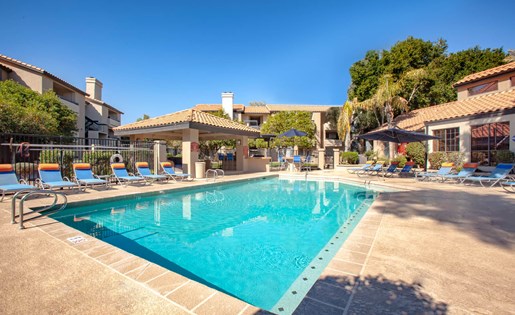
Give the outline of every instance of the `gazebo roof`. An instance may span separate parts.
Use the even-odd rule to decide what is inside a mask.
[[[259,136],[259,131],[234,121],[212,115],[208,113],[192,109],[188,109],[182,111],[147,119],[113,128],[115,135],[122,136],[142,136],[150,138],[157,138],[180,139],[182,136],[182,130],[187,129],[198,129],[200,138],[222,138],[231,135],[255,137]]]

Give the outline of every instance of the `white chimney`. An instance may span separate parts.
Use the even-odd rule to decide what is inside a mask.
[[[232,120],[234,115],[233,115],[234,95],[234,93],[230,92],[224,92],[221,94],[222,98],[222,108],[224,112],[228,114],[231,120]]]
[[[98,100],[102,100],[102,90],[103,86],[102,82],[97,79],[93,77],[86,77],[86,93],[90,95],[91,98]]]

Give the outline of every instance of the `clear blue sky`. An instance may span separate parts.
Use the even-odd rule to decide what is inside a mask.
[[[473,47],[515,49],[515,1],[436,0],[432,1],[319,1],[242,0],[174,1],[96,1],[30,1],[3,1],[1,6],[0,53],[40,67],[84,90],[86,76],[94,76],[104,83],[103,100],[125,112],[123,122],[128,123],[143,115],[157,116],[191,107],[198,103],[221,103],[220,92],[227,91],[235,92],[235,102],[247,104],[251,101],[287,104],[341,104],[345,101],[350,79],[348,69],[355,62],[363,58],[367,50],[387,49],[397,42],[411,36],[433,41],[442,38],[447,40],[451,52]]]

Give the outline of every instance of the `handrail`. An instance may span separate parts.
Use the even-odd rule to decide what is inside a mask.
[[[25,195],[20,198],[19,207],[19,219],[20,229],[24,229],[24,224],[23,226],[24,218],[23,220],[24,209],[23,205],[25,200],[31,196],[38,195],[53,195],[54,199],[51,205],[36,210],[36,212],[41,212],[50,210],[56,206],[60,195],[63,197],[64,201],[60,208],[59,208],[54,211],[59,211],[63,209],[67,206],[67,197],[64,193],[58,192],[51,190],[28,190],[30,191],[24,190],[26,191],[20,191],[16,193],[13,197],[11,207],[11,223],[14,224],[17,222],[15,221],[16,215],[16,201],[20,194],[25,193]]]
[[[218,176],[217,172],[213,169],[209,169],[205,172],[205,176],[207,180],[209,180],[209,176],[207,176],[211,173],[213,173],[213,181],[217,181],[216,180]]]

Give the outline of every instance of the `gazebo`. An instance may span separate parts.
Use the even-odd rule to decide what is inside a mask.
[[[117,136],[129,136],[131,140],[138,140],[146,138],[168,140],[182,140],[182,157],[183,169],[185,173],[195,174],[195,164],[198,160],[199,148],[199,140],[210,140],[233,139],[237,139],[236,150],[236,154],[238,158],[236,162],[236,171],[247,171],[249,167],[248,154],[248,137],[254,138],[259,137],[260,131],[236,122],[193,109],[189,109],[173,113],[143,120],[114,128],[114,134]],[[160,162],[166,160],[166,152],[158,152],[158,158]]]

